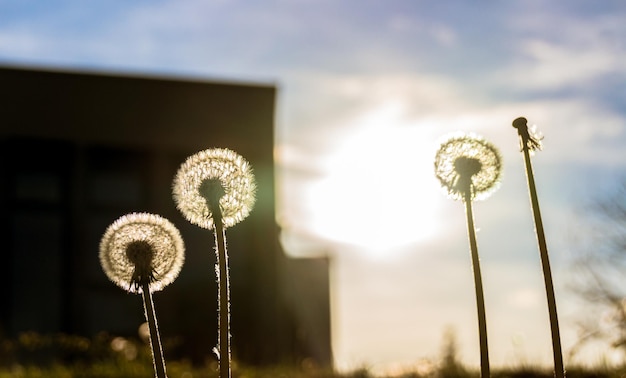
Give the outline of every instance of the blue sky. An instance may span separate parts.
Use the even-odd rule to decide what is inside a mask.
[[[432,174],[432,158],[440,136],[456,130],[477,132],[499,147],[505,163],[501,188],[492,197],[474,206],[485,288],[492,365],[499,366],[525,362],[549,365],[551,356],[547,310],[522,161],[511,120],[524,115],[545,134],[545,149],[533,158],[555,279],[565,350],[576,341],[575,318],[580,309],[567,288],[574,245],[570,242],[580,204],[598,195],[626,171],[626,109],[626,5],[621,1],[537,1],[485,3],[458,1],[242,1],[90,1],[0,1],[0,63],[149,74],[275,84],[278,88],[276,148],[278,175],[277,213],[287,251],[295,256],[327,253],[333,256],[333,316],[335,356],[339,367],[366,365],[381,369],[396,366],[414,366],[423,358],[436,359],[444,329],[452,326],[457,332],[463,362],[478,365],[475,306],[462,204],[444,198]],[[590,350],[576,361],[594,361],[607,348]]]

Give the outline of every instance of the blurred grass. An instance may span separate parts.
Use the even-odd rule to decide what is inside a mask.
[[[35,333],[23,333],[16,340],[0,339],[0,378],[148,378],[155,377],[149,347],[140,339],[124,338],[101,333],[90,339],[82,337],[61,334],[51,335],[42,335]],[[310,363],[299,366],[243,367],[235,364],[233,370],[233,378],[369,378],[378,377],[365,368],[342,374],[314,367]],[[183,358],[167,358],[167,369],[169,378],[218,378],[218,365],[213,359],[201,364],[194,364]],[[479,378],[479,370],[470,370],[453,361],[448,363],[432,364],[432,368],[425,371],[396,374],[393,378]],[[600,366],[592,368],[570,367],[567,372],[567,378],[626,378],[626,365],[619,367]],[[554,376],[550,370],[524,365],[503,369],[493,369],[492,378],[550,378]],[[164,350],[176,349],[176,340],[164,341]]]

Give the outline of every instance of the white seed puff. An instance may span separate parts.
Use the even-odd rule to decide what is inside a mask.
[[[201,187],[205,182],[217,180],[221,183],[223,194],[219,200],[222,216],[222,221],[225,228],[232,226],[246,218],[249,214],[255,202],[256,185],[251,166],[245,159],[232,150],[215,148],[201,151],[189,157],[180,167],[174,179],[173,186],[173,197],[178,208],[186,219],[193,224],[206,229],[212,229],[214,225],[214,220],[206,198],[202,194]]]
[[[103,270],[110,280],[123,289],[133,293],[142,293],[141,284],[147,281],[151,291],[158,291],[173,282],[178,275],[184,262],[184,243],[179,231],[170,221],[158,215],[147,213],[132,213],[120,217],[107,228],[101,240],[100,245],[99,257]]]
[[[447,137],[440,145],[435,157],[435,175],[448,195],[454,200],[464,200],[464,191],[460,183],[460,179],[464,170],[470,181],[471,197],[478,200],[487,198],[498,188],[502,169],[501,157],[496,147],[478,135],[472,134],[455,133]]]

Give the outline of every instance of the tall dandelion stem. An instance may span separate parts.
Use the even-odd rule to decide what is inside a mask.
[[[150,341],[156,378],[166,378],[166,367],[151,293],[161,290],[175,279],[181,270],[184,260],[184,244],[180,233],[176,227],[166,219],[155,214],[145,213],[132,213],[120,217],[107,228],[101,240],[100,245],[99,257],[103,270],[110,280],[126,291],[137,294],[141,293],[144,305],[145,317],[149,325]]]
[[[476,199],[485,198],[497,188],[501,172],[501,159],[498,151],[493,145],[476,135],[458,134],[448,138],[441,145],[435,157],[435,174],[450,197],[456,200],[462,200],[465,204],[469,240],[475,288],[478,320],[481,367],[481,378],[488,378],[490,373],[485,305],[481,269],[476,239],[472,203]]]
[[[173,196],[178,208],[189,222],[206,229],[213,229],[215,237],[215,248],[217,256],[216,273],[218,277],[218,325],[219,329],[217,353],[220,363],[220,378],[231,378],[230,323],[230,305],[228,259],[225,236],[225,229],[234,225],[246,218],[249,214],[255,201],[256,186],[252,169],[247,161],[232,150],[224,149],[207,149],[191,156],[181,165],[174,180]]]
[[[222,214],[218,201],[210,201],[209,205],[213,214],[214,219],[214,229],[219,277],[218,281],[219,291],[219,317],[218,321],[219,335],[218,342],[219,346],[220,378],[231,378],[230,368],[231,362],[230,339],[230,315],[229,310],[230,302],[228,262],[228,257],[226,247],[225,233],[222,218]]]
[[[166,378],[166,367],[163,355],[162,348],[153,302],[152,295],[149,286],[149,282],[146,281],[141,285],[146,319],[148,323],[149,328],[151,348],[153,357],[153,362],[157,378]]]
[[[544,229],[539,205],[533,170],[530,157],[530,152],[540,148],[541,143],[529,134],[526,118],[521,117],[513,120],[513,125],[518,131],[523,152],[530,198],[534,219],[536,232],[543,272],[551,329],[555,375],[558,378],[565,378],[565,373],[562,352],[555,294]]]
[[[475,286],[479,333],[481,371],[481,378],[487,378],[490,376],[490,371],[488,347],[485,304],[480,263],[475,232],[471,195],[471,191],[467,190],[465,196],[465,205],[469,240]]]

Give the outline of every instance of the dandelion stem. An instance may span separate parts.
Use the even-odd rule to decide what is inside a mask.
[[[230,320],[229,307],[230,301],[229,284],[228,257],[226,247],[225,233],[223,224],[221,208],[218,201],[210,201],[210,208],[213,215],[215,237],[219,274],[219,279],[218,283],[219,289],[219,318],[218,322],[219,334],[218,342],[219,346],[220,378],[231,378],[231,373],[230,368],[231,362],[230,339]]]
[[[484,295],[480,265],[480,261],[478,253],[473,216],[472,204],[471,189],[467,188],[464,195],[464,199],[466,211],[468,232],[470,247],[475,287],[477,307],[479,331],[480,352],[481,370],[481,378],[488,378],[490,374],[489,358],[487,336],[486,316]]]
[[[530,149],[532,145],[529,141],[529,135],[525,118],[521,117],[513,121],[513,126],[517,128],[521,141],[522,149],[524,156],[525,165],[531,203],[542,265],[548,305],[552,339],[555,377],[560,378],[564,378],[565,374],[562,353],[555,295],[549,258],[547,249],[547,245],[540,210],[533,171],[530,158]]]
[[[147,280],[142,283],[142,294],[145,312],[145,316],[149,326],[150,340],[156,377],[159,378],[167,378],[165,362],[163,355],[160,337],[153,304],[152,295],[149,287],[149,283]]]

